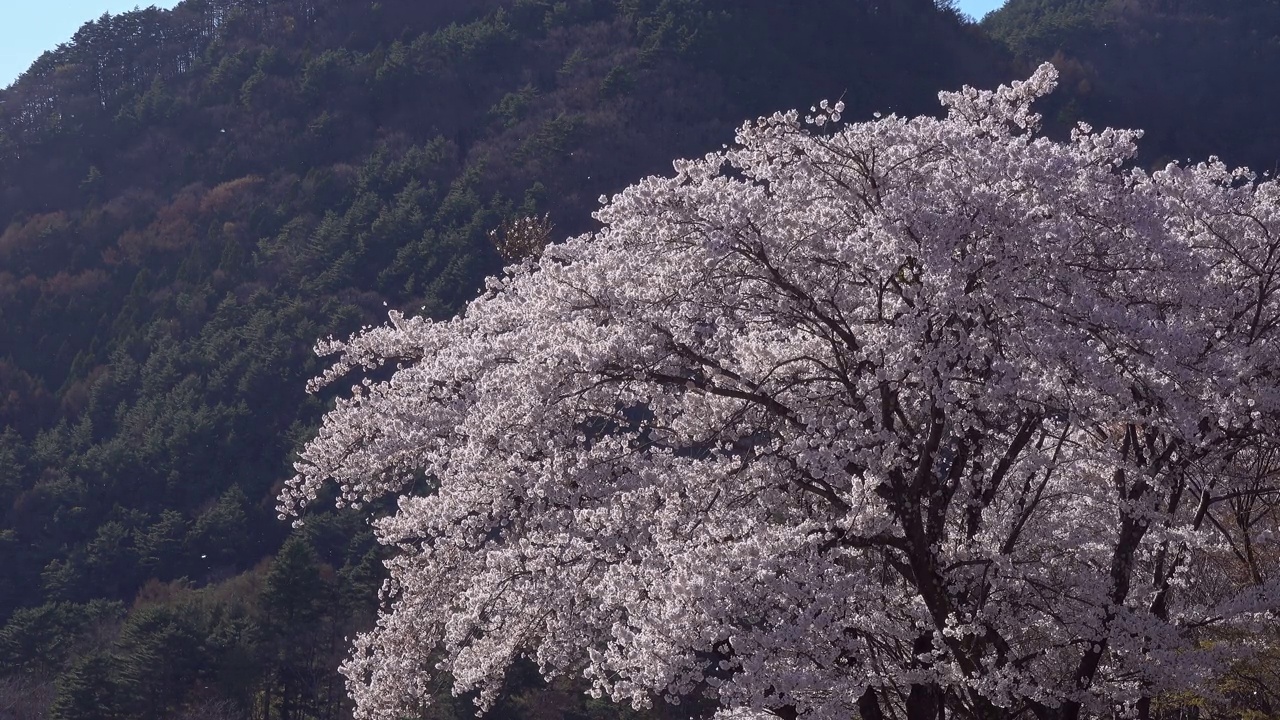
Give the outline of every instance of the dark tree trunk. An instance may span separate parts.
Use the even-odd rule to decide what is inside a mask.
[[[906,703],[907,720],[943,720],[943,695],[940,688],[935,684],[912,684]],[[931,652],[933,648],[932,633],[927,633],[917,638],[913,645],[913,653],[917,656]]]
[[[944,720],[942,694],[936,685],[913,684],[906,702],[907,720]]]
[[[879,701],[873,688],[868,687],[860,697],[858,701],[858,707],[861,720],[884,720],[884,715],[880,705]]]

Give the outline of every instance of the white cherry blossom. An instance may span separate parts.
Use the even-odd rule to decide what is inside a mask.
[[[1280,186],[1212,161],[1147,173],[1131,163],[1140,132],[1079,127],[1065,143],[1044,138],[1030,104],[1055,86],[1049,65],[1010,87],[941,94],[948,116],[838,124],[842,103],[748,122],[724,151],[676,164],[673,177],[648,177],[603,204],[600,229],[513,265],[458,317],[441,323],[392,313],[390,324],[318,347],[338,360],[310,389],[389,364],[392,370],[361,381],[327,415],[280,500],[281,514],[297,518],[331,486],[345,505],[395,498],[395,512],[374,519],[380,541],[396,549],[377,627],[357,638],[344,669],[360,718],[391,718],[429,701],[441,677],[491,703],[511,662],[530,657],[546,675],[585,675],[595,692],[637,706],[698,696],[715,698],[724,717],[936,719],[944,711],[968,718],[1146,716],[1158,694],[1197,688],[1249,649],[1247,629],[1268,622],[1280,596],[1270,564],[1275,544],[1229,515],[1230,503],[1271,493],[1280,406]]]

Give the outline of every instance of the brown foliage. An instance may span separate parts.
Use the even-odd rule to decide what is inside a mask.
[[[205,215],[218,214],[239,209],[243,200],[247,197],[263,183],[263,179],[256,175],[250,175],[222,183],[218,185],[206,193],[200,204],[200,212]]]
[[[171,203],[160,209],[151,223],[143,230],[131,229],[122,234],[118,241],[119,253],[132,263],[140,263],[144,257],[155,252],[170,252],[186,248],[197,240],[195,220],[198,220],[205,192],[202,185],[197,183],[184,188]]]
[[[9,720],[42,720],[46,718],[55,694],[55,684],[52,678],[17,675],[0,677],[0,717]]]
[[[52,236],[64,233],[70,228],[71,223],[66,213],[62,211],[37,215],[24,222],[12,222],[0,237],[0,258],[8,258],[20,252],[40,249],[41,243]]]
[[[70,273],[61,271],[44,281],[42,289],[44,293],[55,296],[87,295],[105,286],[108,279],[106,273],[100,269],[93,269],[78,273]]]

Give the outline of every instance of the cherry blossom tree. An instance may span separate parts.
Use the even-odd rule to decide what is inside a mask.
[[[310,389],[365,373],[327,416],[280,499],[282,515],[298,518],[332,487],[340,505],[396,505],[373,520],[381,541],[395,550],[378,625],[358,638],[344,670],[361,718],[393,718],[428,701],[441,679],[491,704],[512,661],[529,657],[546,676],[585,675],[595,693],[638,705],[709,697],[727,717],[850,718],[1148,717],[1162,693],[1205,687],[1218,670],[1248,654],[1278,599],[1264,524],[1234,521],[1243,498],[1271,498],[1280,418],[1280,186],[1215,161],[1146,173],[1132,164],[1139,132],[1078,127],[1067,142],[1044,138],[1030,104],[1053,88],[1057,74],[1046,64],[1024,83],[940,94],[948,115],[840,124],[840,103],[745,123],[730,146],[603,200],[600,231],[548,247],[510,267],[458,317],[441,323],[392,313],[390,323],[318,347],[338,360]]]

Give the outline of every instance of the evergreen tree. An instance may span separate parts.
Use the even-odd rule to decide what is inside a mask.
[[[119,685],[114,674],[115,659],[102,651],[95,651],[79,657],[69,671],[60,676],[50,713],[52,720],[115,720],[129,717]]]

